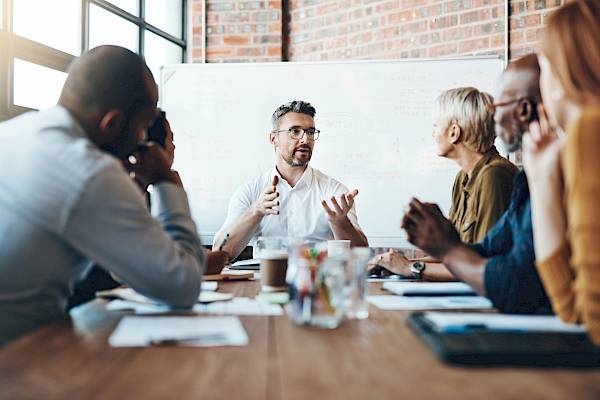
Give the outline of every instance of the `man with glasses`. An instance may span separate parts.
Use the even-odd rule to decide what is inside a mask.
[[[462,243],[457,232],[435,204],[423,203],[416,199],[411,200],[409,210],[402,220],[402,226],[407,232],[409,241],[439,260],[459,279],[469,284],[480,294],[489,298],[500,311],[510,313],[529,313],[550,311],[549,303],[535,267],[529,193],[526,176],[521,170],[515,178],[514,187],[508,209],[480,243],[472,245]],[[497,136],[501,137],[509,151],[519,150],[522,137],[528,131],[530,122],[536,118],[536,104],[541,98],[539,84],[540,69],[535,55],[531,54],[511,63],[503,73],[499,83],[498,100],[494,105]],[[423,274],[427,277],[427,266]]]
[[[269,134],[269,140],[276,153],[275,167],[253,180],[241,186],[235,193],[230,201],[227,218],[221,229],[215,236],[213,248],[225,250],[234,258],[249,244],[253,245],[259,236],[279,236],[301,238],[319,241],[334,239],[343,239],[350,240],[352,246],[368,246],[367,239],[358,224],[354,202],[359,190],[349,191],[343,184],[313,168],[309,164],[316,141],[319,137],[320,131],[315,128],[314,116],[316,112],[312,104],[302,101],[293,101],[277,108],[272,116],[272,130]]]

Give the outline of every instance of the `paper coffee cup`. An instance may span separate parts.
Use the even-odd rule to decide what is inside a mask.
[[[277,291],[285,288],[288,259],[288,253],[283,250],[263,250],[260,255],[260,268],[262,291]]]
[[[351,240],[329,240],[327,243],[328,257],[338,257],[343,256],[350,250]]]

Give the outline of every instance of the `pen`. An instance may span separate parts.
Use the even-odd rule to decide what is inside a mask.
[[[222,251],[229,238],[229,233],[227,233],[225,237],[225,238],[221,244],[219,248],[219,251]]]
[[[482,332],[483,331],[497,333],[527,333],[532,331],[525,328],[513,327],[490,327],[483,323],[467,323],[469,324],[450,325],[438,328],[437,330],[441,333],[452,334],[461,334],[470,333],[476,331]]]
[[[155,346],[159,346],[174,345],[183,344],[187,343],[192,344],[199,342],[208,342],[221,341],[226,339],[226,335],[222,334],[205,334],[201,335],[196,335],[184,337],[176,338],[150,339],[148,344]]]
[[[403,296],[408,297],[453,297],[451,296],[460,297],[474,297],[478,295],[473,292],[445,292],[441,291],[439,292],[435,292],[425,293],[417,291],[413,292],[407,291],[403,293]],[[472,301],[469,299],[451,299],[448,301],[459,302],[465,302],[469,303]]]

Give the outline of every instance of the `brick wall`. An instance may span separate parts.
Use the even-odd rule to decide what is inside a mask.
[[[258,62],[281,61],[282,49],[282,0],[252,1],[206,0],[206,58],[208,62]],[[191,62],[202,62],[202,47],[203,43],[202,30],[202,0],[192,0],[190,17],[192,28],[192,44],[189,56]]]
[[[504,55],[504,30],[505,0],[309,0],[247,1],[207,0],[207,47],[206,56],[208,62],[279,61],[286,59],[291,61],[320,60],[443,57],[449,56],[495,54]],[[546,15],[565,0],[510,0],[510,28],[509,57],[513,58],[534,50],[539,38]],[[190,58],[194,62],[202,62],[202,34],[201,29],[202,9],[200,0],[192,0],[190,17],[193,31]]]
[[[510,15],[510,58],[516,58],[531,52],[535,50],[543,29],[544,22],[549,13],[555,8],[565,3],[565,0],[510,0],[510,6],[511,10]]]

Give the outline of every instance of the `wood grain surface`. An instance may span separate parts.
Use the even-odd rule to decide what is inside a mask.
[[[0,399],[401,399],[600,399],[600,370],[459,367],[442,364],[406,325],[407,312],[379,310],[371,306],[369,319],[362,321],[344,321],[337,330],[326,330],[296,326],[285,317],[240,317],[250,339],[249,346],[206,348],[179,347],[111,348],[106,341],[118,321],[126,313],[105,311],[105,300],[95,300],[73,310],[69,320],[54,323],[29,334],[0,349]],[[252,298],[259,290],[258,282],[222,282],[218,290]],[[371,293],[381,293],[379,284],[371,284]]]

